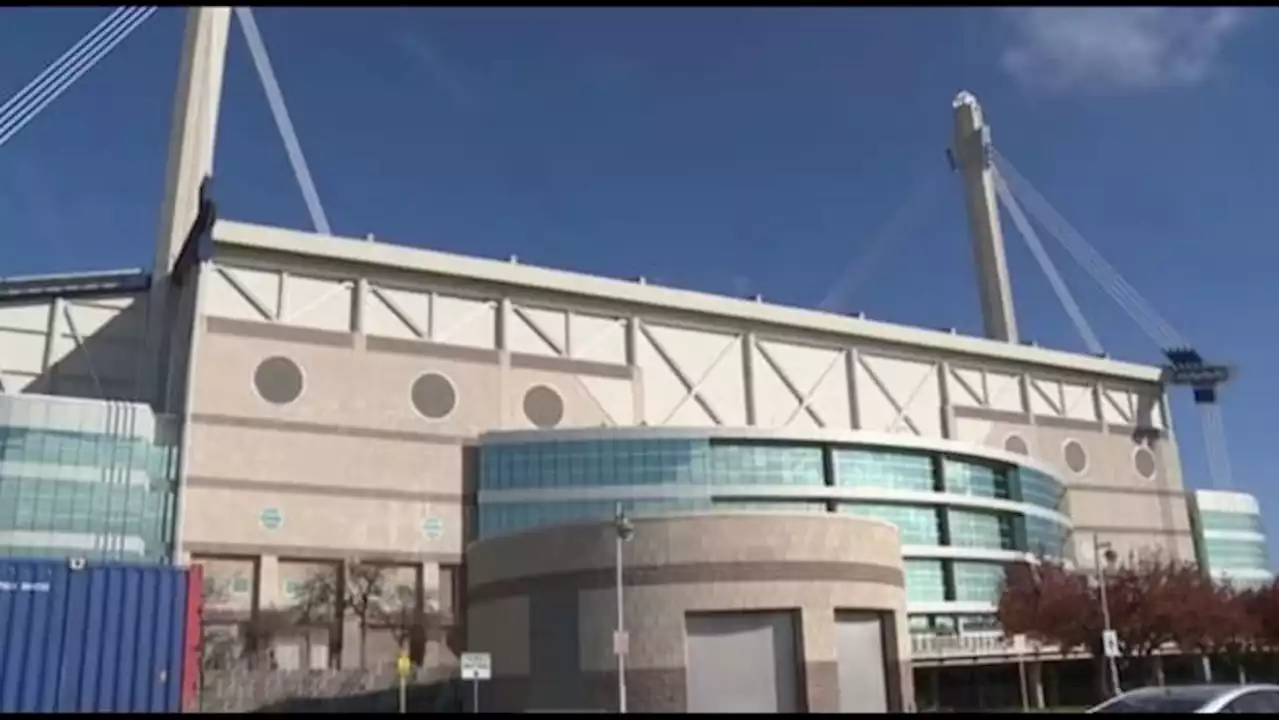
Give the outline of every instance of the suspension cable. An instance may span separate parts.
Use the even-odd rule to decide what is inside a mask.
[[[1102,345],[1044,247],[1033,227],[1012,195],[1006,183],[997,170],[993,168],[992,175],[998,197],[1008,211],[1025,243],[1031,252],[1088,350],[1096,356],[1104,353]]]
[[[864,281],[880,258],[890,245],[890,241],[900,236],[910,220],[919,214],[917,210],[935,191],[945,174],[940,172],[931,164],[924,174],[917,179],[904,202],[897,208],[887,221],[863,246],[865,250],[851,260],[819,305],[819,309],[830,312],[840,311],[850,296]]]
[[[37,88],[45,84],[46,80],[66,66],[76,62],[76,58],[83,55],[82,49],[102,33],[104,29],[114,24],[127,9],[123,6],[114,9],[110,14],[79,39],[76,43],[43,69],[38,75],[0,106],[0,123],[9,116],[12,108]]]
[[[37,92],[23,98],[0,125],[0,147],[6,143],[70,88],[81,77],[92,69],[156,12],[157,6],[131,8],[127,19],[106,33],[96,38],[79,53],[75,55],[74,65],[60,68],[55,79],[46,79]]]
[[[1010,185],[1011,191],[1024,202],[1024,207],[1073,257],[1155,343],[1163,348],[1186,345],[1181,335],[1151,307],[1149,303],[1080,235],[1026,179],[1021,176],[1008,160],[996,152],[994,156],[1001,172]]]
[[[288,158],[301,191],[313,224],[317,232],[327,235],[332,234],[330,225],[319,198],[318,192],[301,147],[297,134],[290,117],[264,42],[251,9],[247,6],[235,6],[235,13],[250,52],[254,66],[267,98],[272,115],[285,147]]]

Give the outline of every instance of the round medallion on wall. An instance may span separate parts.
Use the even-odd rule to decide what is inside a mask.
[[[1157,462],[1154,453],[1148,448],[1144,446],[1140,446],[1134,450],[1133,457],[1133,464],[1135,472],[1143,479],[1150,480],[1156,476],[1157,472]]]
[[[1007,437],[1004,442],[1004,449],[1011,453],[1025,456],[1029,455],[1029,449],[1025,440],[1016,434],[1012,434]]]
[[[1082,444],[1075,440],[1068,440],[1063,446],[1063,458],[1066,465],[1071,471],[1077,474],[1083,474],[1088,468],[1089,461],[1088,456]]]
[[[276,508],[264,508],[260,514],[259,522],[262,527],[267,530],[274,530],[279,529],[282,525],[284,520],[282,512]]]
[[[457,393],[452,382],[444,375],[434,372],[429,372],[418,377],[411,386],[410,394],[413,407],[424,419],[439,420],[448,417],[457,406]]]
[[[526,393],[523,402],[523,408],[526,418],[536,427],[544,429],[554,428],[560,424],[564,415],[564,404],[562,398],[553,388],[543,385],[531,387]]]
[[[445,524],[442,518],[433,516],[425,519],[422,526],[422,530],[425,537],[431,540],[437,540],[444,536]]]
[[[253,382],[256,391],[263,400],[276,405],[284,405],[296,401],[303,392],[304,380],[302,369],[293,361],[283,356],[275,356],[262,361],[254,371]]]

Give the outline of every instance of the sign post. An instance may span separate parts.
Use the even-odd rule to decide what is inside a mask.
[[[411,670],[411,660],[407,653],[402,651],[397,659],[397,671],[399,679],[399,710],[400,714],[407,714],[407,680]]]
[[[461,678],[472,683],[473,704],[472,713],[479,713],[479,690],[480,682],[491,679],[492,671],[491,654],[482,652],[464,652],[460,659],[460,670]]]

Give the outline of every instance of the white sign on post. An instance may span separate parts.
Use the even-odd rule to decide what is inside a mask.
[[[1120,657],[1120,652],[1118,638],[1114,630],[1105,630],[1102,635],[1103,648],[1105,657],[1116,658]]]
[[[460,659],[460,673],[463,680],[477,681],[490,680],[492,673],[491,657],[490,653],[474,652],[464,652]]]

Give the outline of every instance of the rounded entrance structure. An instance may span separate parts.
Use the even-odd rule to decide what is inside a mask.
[[[529,530],[478,541],[468,548],[467,649],[492,654],[493,678],[482,686],[481,706],[490,711],[616,711],[619,693],[617,647],[625,652],[627,708],[629,712],[890,712],[904,709],[904,698],[912,698],[903,570],[897,529],[881,521],[832,514],[738,513],[631,518],[631,540],[622,543],[624,637],[617,637],[617,528],[614,522],[568,524]]]

